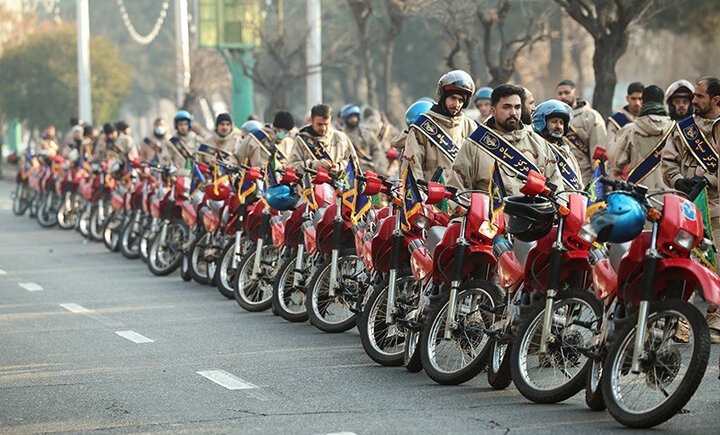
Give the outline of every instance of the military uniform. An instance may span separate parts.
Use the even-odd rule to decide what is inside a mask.
[[[137,149],[131,136],[123,133],[119,133],[118,137],[115,141],[113,146],[108,146],[105,142],[105,157],[109,159],[121,160],[125,158],[132,160],[138,159],[139,155]]]
[[[616,141],[616,136],[623,127],[628,124],[635,121],[636,117],[632,113],[627,110],[628,106],[626,106],[614,112],[607,120],[607,151],[610,155],[615,139]],[[610,157],[608,154],[608,160]]]
[[[522,128],[513,132],[505,133],[492,129],[494,133],[507,141],[524,156],[527,160],[535,165],[548,182],[561,186],[563,182],[557,166],[557,161],[548,144],[543,138],[529,128]],[[461,182],[464,189],[481,190],[487,191],[492,177],[491,171],[495,162],[494,158],[471,139],[466,139],[452,167],[454,172]],[[506,195],[519,195],[524,182],[516,178],[515,172],[498,163],[496,168],[499,168]]]
[[[160,153],[160,165],[167,166],[172,164],[180,168],[185,168],[187,165],[187,160],[174,144],[169,140],[163,144]],[[176,134],[173,138],[179,141],[179,145],[183,146],[184,148],[190,156],[194,156],[197,150],[198,142],[198,137],[195,132],[190,131],[185,135]]]
[[[228,154],[230,158],[228,163],[234,164],[238,164],[238,163],[233,154],[242,137],[238,129],[234,129],[226,136],[220,136],[216,131],[202,143],[212,148]],[[198,162],[205,164],[211,167],[215,166],[215,161],[216,157],[214,155],[210,156],[205,154],[198,154],[197,158]]]
[[[362,172],[371,171],[383,175],[386,173],[388,164],[385,153],[373,131],[364,126],[358,126],[351,128],[346,125],[342,130],[350,139],[354,147],[359,159],[360,167]]]
[[[319,159],[308,150],[308,147],[317,142],[321,144],[332,162],[337,164],[340,170],[344,169],[352,158],[357,163],[357,156],[354,148],[348,136],[343,132],[331,129],[323,136],[318,136],[314,131],[310,125],[302,128],[297,135],[288,160],[288,167],[294,170],[301,170],[306,167],[315,168],[317,167],[316,163]]]
[[[242,164],[246,164],[253,167],[262,167],[267,161],[270,155],[270,151],[267,147],[263,147],[251,132],[244,137],[237,145],[233,153],[237,161]],[[276,132],[271,126],[267,125],[260,130],[266,135],[269,140],[287,160],[293,146],[293,139],[288,137],[278,140]]]
[[[578,138],[584,143],[587,148],[586,152],[573,145],[571,149],[579,165],[581,171],[583,182],[586,186],[590,181],[592,176],[593,166],[592,156],[594,155],[597,147],[605,148],[607,136],[606,127],[601,115],[596,111],[586,102],[581,100],[577,100],[576,106],[573,110],[573,118],[570,125],[577,134]]]
[[[408,130],[403,153],[403,159],[402,172],[406,168],[410,168],[417,179],[430,180],[437,167],[442,167],[446,175],[444,177],[446,182],[451,185],[457,185],[461,182],[453,178],[452,171],[453,161],[442,151],[421,131],[421,127],[413,124]],[[454,117],[449,117],[430,110],[424,114],[436,123],[461,151],[464,141],[475,129],[477,124],[462,113]]]
[[[608,170],[620,173],[627,166],[631,171],[648,156],[674,125],[668,116],[656,115],[639,116],[634,122],[627,125],[620,130],[616,138],[614,151],[608,162]],[[659,165],[643,177],[640,183],[648,187],[650,191],[667,189]]]

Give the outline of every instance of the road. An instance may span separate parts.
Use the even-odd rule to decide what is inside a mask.
[[[438,386],[422,373],[410,374],[402,368],[379,367],[365,355],[356,331],[335,335],[324,334],[308,324],[291,324],[269,313],[246,313],[233,301],[225,299],[213,288],[183,282],[177,274],[155,278],[140,260],[129,261],[98,243],[84,243],[78,232],[42,228],[32,219],[12,215],[9,197],[13,184],[0,181],[0,433],[89,432],[112,433],[282,433],[305,434],[353,433],[592,433],[625,431],[608,414],[589,412],[580,396],[558,405],[530,405],[513,387],[501,392],[491,391],[483,375],[459,387]],[[716,433],[720,403],[720,383],[717,366],[719,346],[713,346],[710,366],[701,387],[684,412],[658,429],[675,433]]]

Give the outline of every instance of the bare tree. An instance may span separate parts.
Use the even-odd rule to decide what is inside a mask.
[[[370,106],[375,106],[375,96],[374,92],[375,84],[375,79],[372,58],[370,48],[370,35],[368,31],[369,18],[373,15],[373,0],[346,0],[349,8],[355,20],[358,30],[358,40],[362,56],[362,67],[364,74],[366,85],[366,101]]]
[[[596,0],[592,1],[584,0],[553,0],[567,11],[569,16],[587,30],[594,40],[595,49],[593,57],[593,63],[595,78],[595,87],[593,95],[593,107],[606,117],[611,113],[614,89],[617,82],[616,65],[621,56],[625,53],[628,47],[629,35],[631,28],[646,16],[655,2],[651,0]]]
[[[385,113],[389,113],[389,102],[392,83],[393,60],[396,40],[402,30],[403,24],[408,14],[416,5],[412,0],[384,0],[387,11],[387,20],[385,24],[384,53],[384,60],[382,80],[380,88],[380,109]]]
[[[209,50],[202,50],[196,49],[191,52],[190,84],[182,105],[182,109],[194,113],[198,99],[202,96],[213,95],[224,89],[228,89],[231,85],[230,75],[224,61],[219,53]]]

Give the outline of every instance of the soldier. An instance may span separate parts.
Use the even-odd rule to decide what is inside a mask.
[[[642,105],[637,118],[632,122],[626,125],[619,131],[615,143],[615,152],[608,162],[608,171],[619,174],[627,166],[629,170],[626,179],[633,183],[640,183],[646,186],[651,190],[661,190],[666,189],[660,169],[662,151],[665,146],[665,142],[675,124],[669,117],[663,104],[664,96],[662,89],[655,85],[650,85],[643,90],[642,97]]]
[[[662,176],[666,185],[686,193],[694,191],[698,185],[708,185],[708,198],[714,247],[720,246],[720,202],[718,194],[718,146],[714,132],[720,119],[720,79],[713,77],[702,77],[696,84],[692,102],[694,114],[678,122],[668,137],[662,156]],[[710,328],[712,343],[720,343],[720,312],[717,305],[709,304],[706,319]]]
[[[524,92],[525,90],[526,99],[522,109],[521,120],[525,126],[531,127],[532,123],[532,115],[536,109],[534,96],[531,91],[527,87],[523,87]]]
[[[360,108],[355,105],[347,105],[342,108],[340,115],[343,122],[343,127],[342,131],[349,137],[354,147],[360,161],[360,167],[362,172],[371,171],[384,175],[387,168],[387,162],[385,154],[373,132],[363,128],[360,125]]]
[[[481,113],[478,119],[478,123],[483,123],[490,117],[491,105],[491,100],[492,88],[488,87],[482,87],[476,93],[474,98],[474,102],[476,109]]]
[[[207,165],[213,167],[217,158],[232,163],[237,163],[234,159],[233,154],[242,136],[239,130],[234,128],[232,117],[229,113],[221,113],[216,117],[215,128],[213,133],[210,137],[206,138],[204,144],[198,145],[198,161]],[[248,120],[244,125],[250,122]]]
[[[146,137],[140,145],[139,153],[141,161],[146,162],[151,162],[158,159],[162,152],[162,148],[165,142],[168,140],[167,129],[165,125],[165,121],[161,118],[157,118],[153,124],[153,130],[150,137]]]
[[[575,83],[569,80],[564,80],[557,85],[558,99],[567,104],[573,109],[573,117],[566,137],[572,145],[571,149],[577,160],[582,174],[583,183],[587,185],[591,179],[594,160],[602,157],[605,152],[607,135],[604,121],[599,113],[590,107],[589,103],[578,98],[577,91]]]
[[[189,112],[182,110],[177,112],[173,119],[176,132],[163,146],[160,153],[160,162],[164,167],[171,164],[183,169],[188,170],[196,152],[198,144],[198,137],[192,129],[193,125],[193,118]],[[188,175],[184,171],[181,175]]]
[[[565,135],[569,129],[569,125],[572,119],[572,109],[566,104],[557,100],[552,99],[538,105],[532,115],[532,126],[535,132],[544,138],[548,143],[553,152],[558,165],[558,169],[567,187],[571,189],[582,190],[584,186],[580,174],[579,166],[571,150],[569,142],[565,139]]]
[[[294,127],[294,118],[290,112],[284,111],[279,111],[275,115],[272,125],[266,125],[261,128],[250,131],[246,137],[239,143],[234,152],[234,156],[238,162],[254,167],[262,167],[274,151],[276,156],[281,163],[285,163],[292,150],[293,143],[293,139],[289,137],[289,133]]]
[[[642,104],[642,93],[644,89],[644,85],[639,82],[633,82],[628,86],[626,99],[627,105],[613,113],[607,120],[607,133],[608,153],[612,152],[612,146],[616,134],[627,124],[634,121],[638,115]]]
[[[108,157],[113,157],[116,159],[122,159],[137,160],[139,157],[138,151],[131,135],[131,129],[128,123],[122,120],[116,123],[117,137],[113,146],[107,148]]]
[[[693,114],[693,107],[692,102],[694,91],[694,87],[688,80],[678,80],[670,85],[665,92],[668,111],[670,118],[674,121],[679,121],[684,119]]]
[[[344,169],[350,160],[357,162],[357,156],[350,140],[345,133],[332,129],[332,108],[326,104],[320,104],[312,107],[310,115],[310,124],[302,128],[298,133],[288,161],[288,167],[298,171],[306,167],[313,169],[323,168],[331,172],[337,172]]]
[[[480,125],[465,141],[452,167],[465,189],[487,190],[493,175],[493,169],[499,172],[494,173],[502,179],[505,189],[501,196],[517,195],[524,183],[516,178],[517,173],[525,175],[532,169],[545,176],[548,182],[560,186],[563,181],[557,167],[557,162],[547,142],[532,130],[524,128],[520,118],[525,99],[525,93],[522,87],[504,83],[493,90],[491,102],[492,104],[490,125]]]
[[[470,75],[460,70],[455,70],[447,73],[440,78],[437,85],[436,102],[429,111],[419,116],[409,129],[404,148],[402,172],[407,168],[413,171],[414,178],[429,180],[437,168],[441,166],[449,175],[453,163],[464,140],[476,128],[476,123],[463,114],[461,110],[468,106],[470,99],[474,93],[474,84]],[[450,184],[460,184],[457,180],[445,179]]]

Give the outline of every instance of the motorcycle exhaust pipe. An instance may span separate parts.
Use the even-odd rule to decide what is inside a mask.
[[[304,247],[304,243],[299,243],[297,252],[295,268],[295,272],[293,276],[293,287],[295,288],[299,287],[301,279],[301,275],[299,271],[304,269],[303,259],[305,246]]]

